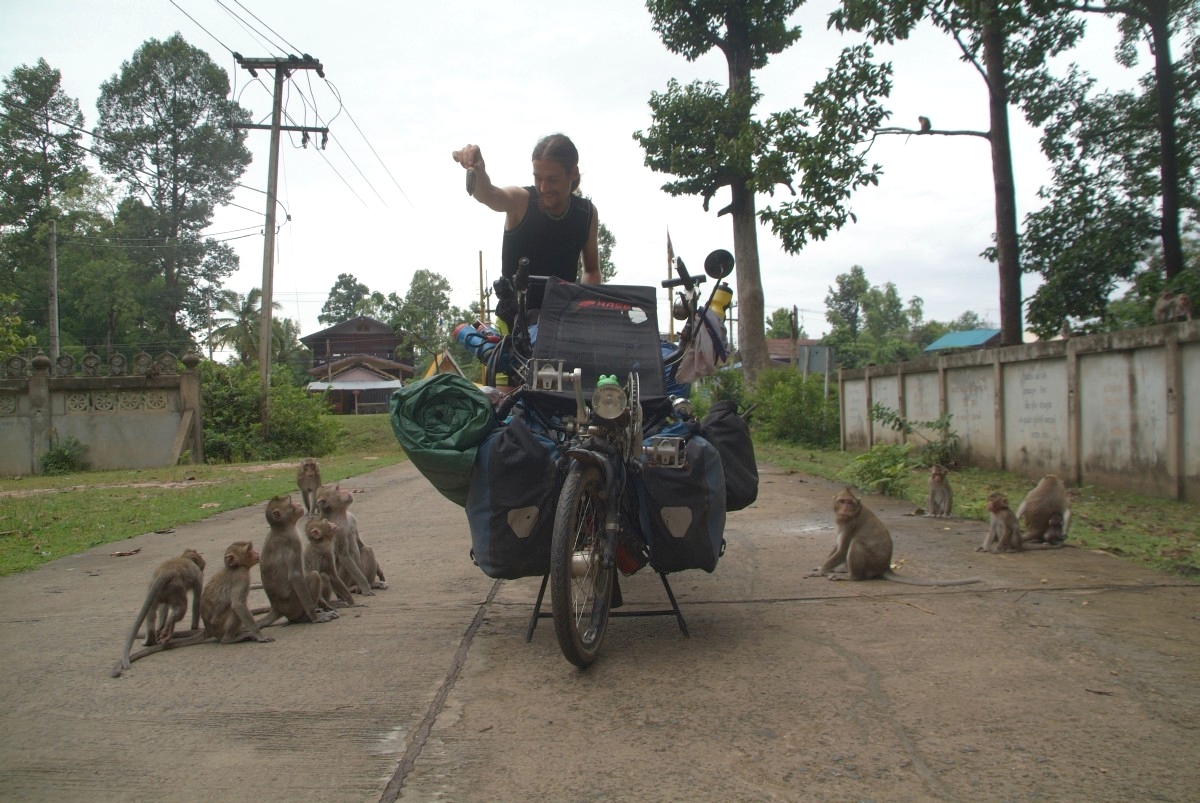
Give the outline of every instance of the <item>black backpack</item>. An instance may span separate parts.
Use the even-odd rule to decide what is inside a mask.
[[[736,401],[727,399],[715,402],[700,424],[700,434],[715,446],[720,455],[725,478],[726,511],[741,510],[756,501],[758,489],[758,476],[753,445],[747,420],[739,411]]]

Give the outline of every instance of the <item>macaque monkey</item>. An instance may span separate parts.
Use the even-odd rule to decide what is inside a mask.
[[[312,515],[314,511],[315,499],[315,494],[321,483],[320,467],[317,461],[312,458],[305,458],[300,463],[297,469],[296,481],[301,494],[306,514]]]
[[[333,606],[346,607],[355,606],[354,598],[338,573],[334,548],[338,527],[327,519],[311,516],[305,520],[304,531],[308,542],[305,547],[304,556],[306,568],[318,572],[322,578],[321,599],[331,610]]]
[[[1049,474],[1044,476],[1037,486],[1028,493],[1016,512],[1016,519],[1023,519],[1025,527],[1024,542],[1043,543],[1053,546],[1059,546],[1065,541],[1069,530],[1071,514],[1066,487],[1055,475]]]
[[[186,549],[180,557],[166,560],[155,570],[142,607],[136,618],[125,644],[121,658],[113,672],[130,668],[130,650],[140,628],[145,621],[147,633],[144,644],[148,647],[170,640],[174,634],[176,624],[186,615],[188,590],[192,592],[192,630],[198,629],[205,560],[195,549]]]
[[[976,548],[976,551],[998,552],[1023,551],[1023,542],[1017,520],[1009,505],[1008,497],[998,491],[989,495],[987,503],[990,518],[989,529],[981,546]]]
[[[1061,546],[1065,541],[1066,537],[1063,527],[1063,515],[1055,513],[1050,516],[1048,520],[1046,533],[1044,537],[1046,544],[1053,546]]]
[[[230,545],[225,552],[223,568],[206,584],[201,599],[201,614],[205,627],[204,635],[210,639],[216,639],[225,644],[243,641],[272,642],[273,638],[262,634],[258,624],[253,618],[247,603],[250,586],[250,569],[260,563],[260,554],[249,541],[239,541]]]
[[[952,507],[952,493],[946,470],[942,465],[936,465],[931,468],[929,482],[927,502],[927,514],[936,517],[942,517],[950,515]]]
[[[1192,312],[1190,300],[1186,293],[1180,293],[1176,294],[1171,291],[1164,291],[1154,305],[1154,315],[1156,324],[1163,324],[1178,321],[1189,321],[1192,317]]]
[[[212,641],[218,641],[223,644],[252,640],[265,643],[275,640],[262,634],[248,607],[247,601],[250,588],[249,570],[259,563],[260,557],[251,542],[236,542],[227,548],[224,557],[224,566],[205,585],[197,608],[204,624],[203,632],[193,632],[189,637],[163,640],[128,657],[128,662],[119,662],[113,667],[112,676],[117,678],[133,662],[159,651]]]
[[[270,604],[269,612],[257,624],[261,627],[269,626],[281,617],[287,619],[289,623],[304,622],[322,623],[338,617],[335,611],[318,611],[316,601],[321,595],[321,576],[315,571],[306,570],[303,560],[303,549],[296,525],[303,515],[303,505],[293,501],[291,495],[274,496],[266,505],[266,518],[270,528],[262,549],[260,572],[263,588]]]
[[[925,116],[918,116],[919,127],[919,133],[929,133],[931,130],[931,119]]]
[[[969,578],[958,580],[928,580],[900,577],[890,572],[893,543],[889,532],[875,514],[866,507],[849,487],[834,498],[835,519],[837,524],[837,539],[833,550],[823,564],[808,576],[825,576],[832,580],[862,580],[881,578],[910,585],[933,586],[962,585],[981,582],[980,578]],[[844,564],[847,569],[843,573],[835,570]]]
[[[359,536],[356,519],[348,509],[353,500],[352,492],[340,488],[338,482],[321,486],[317,491],[316,506],[321,516],[338,526],[339,533],[334,540],[334,551],[339,575],[350,590],[365,596],[373,596],[372,588],[387,589],[387,584],[371,549],[363,544]]]

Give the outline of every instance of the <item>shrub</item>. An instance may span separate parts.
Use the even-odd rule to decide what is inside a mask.
[[[904,497],[905,485],[911,475],[912,465],[908,455],[911,448],[909,444],[877,444],[866,452],[855,457],[843,472],[842,477],[860,488],[890,496]]]
[[[69,435],[61,439],[55,434],[53,446],[41,457],[42,473],[47,476],[62,475],[86,471],[89,465],[84,456],[87,448],[77,437]]]
[[[278,459],[290,456],[324,456],[335,448],[340,427],[329,413],[325,400],[293,384],[289,370],[281,369],[273,374],[269,397],[269,416],[271,424],[268,437],[263,438],[260,411],[261,389],[257,368],[238,365],[229,366],[205,361],[200,368],[201,375],[205,454],[208,462],[237,462]]]
[[[790,368],[769,369],[761,373],[749,400],[754,406],[755,429],[770,439],[816,447],[835,447],[840,441],[839,412],[836,394],[825,397],[824,376],[813,374],[804,376]]]
[[[871,406],[870,417],[895,431],[903,433],[907,437],[917,436],[923,440],[918,450],[917,465],[923,467],[938,465],[948,466],[956,463],[960,441],[959,435],[950,427],[952,414],[947,412],[932,421],[921,421],[911,422],[901,417],[896,411],[881,404],[877,403]],[[920,430],[932,430],[935,437],[927,436]]]

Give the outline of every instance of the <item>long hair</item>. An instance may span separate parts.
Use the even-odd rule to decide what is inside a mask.
[[[532,160],[551,161],[561,164],[568,176],[577,170],[579,158],[578,150],[569,137],[560,133],[555,133],[544,137],[536,144],[532,154]],[[577,175],[572,182],[571,191],[575,192],[578,188],[581,180]]]

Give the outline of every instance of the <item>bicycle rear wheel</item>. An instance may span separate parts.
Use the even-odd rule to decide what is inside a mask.
[[[553,530],[550,575],[551,595],[555,632],[564,657],[578,667],[586,667],[597,657],[607,629],[614,576],[614,566],[603,566],[605,510],[603,475],[597,467],[574,462],[570,468],[561,491]]]

